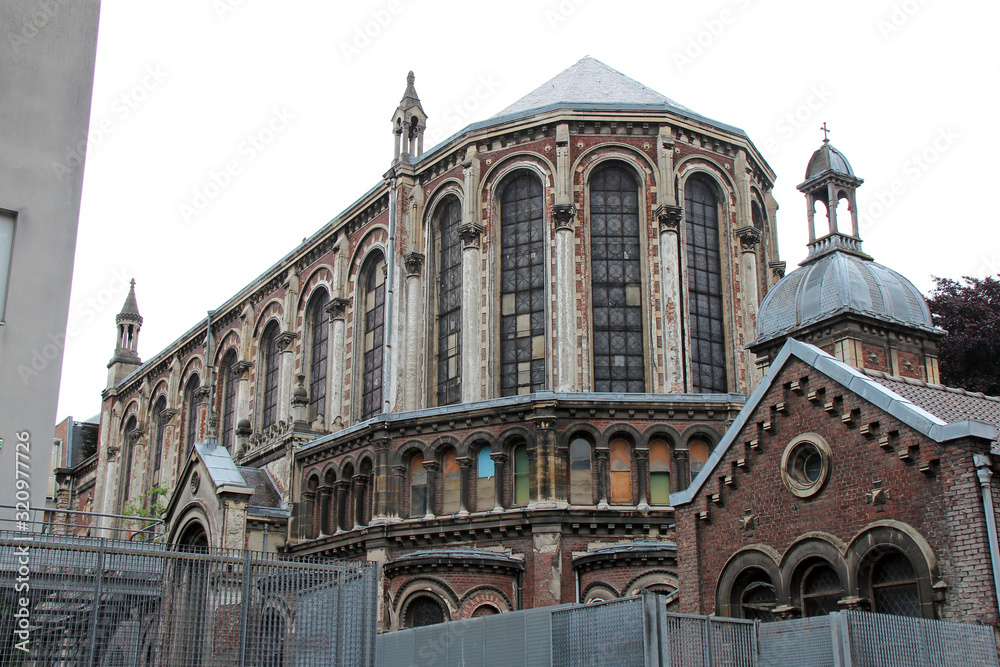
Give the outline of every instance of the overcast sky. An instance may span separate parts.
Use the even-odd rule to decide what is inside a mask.
[[[427,147],[509,105],[588,54],[704,116],[744,129],[776,172],[780,253],[790,272],[806,254],[805,202],[797,186],[828,122],[832,144],[845,153],[863,184],[858,195],[865,250],[878,261],[901,272],[927,294],[933,276],[991,275],[1000,272],[1000,225],[987,201],[997,186],[994,150],[975,138],[975,131],[996,132],[1000,57],[996,34],[1000,3],[854,0],[831,3],[774,0],[668,1],[543,0],[494,3],[434,0],[333,1],[327,0],[103,0],[92,112],[69,320],[58,417],[88,418],[98,412],[115,339],[115,319],[134,276],[143,325],[139,340],[140,357],[151,358],[371,188],[391,164],[391,118],[411,69],[428,119]],[[74,147],[67,147],[65,168],[73,168]]]

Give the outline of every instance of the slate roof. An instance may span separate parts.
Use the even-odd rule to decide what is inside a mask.
[[[495,115],[497,117],[555,104],[568,103],[658,104],[664,104],[686,111],[691,111],[685,107],[601,62],[591,57],[587,56]]]
[[[239,472],[249,487],[254,488],[254,493],[248,501],[248,506],[260,508],[280,508],[282,503],[281,495],[265,469],[247,466],[236,466]]]
[[[978,392],[971,392],[958,388],[953,388],[906,378],[891,376],[881,372],[865,369],[864,373],[872,377],[875,381],[948,423],[973,419],[983,421],[1000,426],[1000,397],[988,396]]]
[[[225,485],[245,487],[249,486],[244,479],[229,453],[227,449],[212,442],[195,443],[196,451],[208,472],[215,488]]]
[[[130,290],[124,303],[121,311],[118,315],[119,318],[130,318],[137,319],[141,325],[142,319],[138,310],[135,292],[135,280],[131,279]]]

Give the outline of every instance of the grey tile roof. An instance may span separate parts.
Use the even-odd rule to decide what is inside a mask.
[[[690,110],[597,60],[587,56],[503,110],[498,113],[497,117],[559,103],[665,104],[687,111]]]
[[[206,468],[216,489],[224,485],[247,487],[249,486],[238,469],[226,448],[218,445],[212,441],[194,444],[196,451]]]
[[[248,466],[238,466],[237,469],[246,482],[247,485],[254,489],[254,493],[248,501],[249,506],[261,508],[280,508],[282,503],[281,495],[265,469]]]
[[[879,371],[863,370],[865,374],[871,377],[877,382],[948,423],[963,421],[973,419],[987,422],[1000,427],[1000,397],[988,396],[978,392],[971,392],[961,389],[888,375]]]

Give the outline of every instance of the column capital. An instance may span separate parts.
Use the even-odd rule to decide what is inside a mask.
[[[649,454],[648,450],[640,449],[634,449],[633,454],[634,458],[638,461],[647,461]]]
[[[334,483],[334,487],[339,491],[348,491],[350,487],[350,482],[347,480],[339,480]]]
[[[575,206],[572,202],[567,204],[554,204],[551,209],[551,216],[556,231],[564,230],[574,231],[575,211]]]
[[[606,449],[595,449],[594,454],[596,459],[600,461],[608,461],[610,452]]]
[[[421,275],[425,259],[423,254],[415,252],[409,252],[404,257],[404,263],[407,277],[418,277]]]
[[[786,262],[782,261],[778,261],[774,262],[770,262],[768,266],[775,278],[780,279],[784,278],[785,274],[786,266]]]
[[[280,351],[283,352],[290,351],[291,345],[297,338],[297,333],[290,331],[286,331],[281,333],[280,333],[275,337],[275,341]]]
[[[369,479],[368,475],[361,474],[357,474],[352,477],[352,482],[356,485],[364,485],[368,483]]]
[[[743,253],[750,252],[754,252],[757,244],[761,241],[762,235],[761,231],[755,227],[749,225],[737,229],[736,233],[740,241]]]
[[[335,297],[330,300],[325,307],[331,321],[345,318],[348,301],[346,298]]]
[[[468,469],[473,465],[474,461],[471,457],[464,456],[462,457],[457,457],[456,462],[460,468]]]
[[[408,467],[405,465],[396,465],[392,468],[394,474],[400,477],[405,477],[408,471]]]
[[[658,221],[661,233],[669,231],[678,232],[683,216],[683,207],[675,205],[663,204],[656,208],[654,214]]]
[[[232,370],[237,380],[248,380],[250,371],[254,364],[250,361],[238,361],[232,366]]]
[[[508,455],[503,452],[494,452],[490,454],[490,458],[496,463],[503,464],[508,460]]]
[[[440,463],[436,461],[430,460],[426,460],[423,464],[424,468],[429,471],[434,472],[440,469]]]
[[[160,419],[162,419],[164,424],[169,423],[178,413],[179,415],[179,410],[172,408],[167,408],[159,412]]]
[[[683,449],[677,449],[672,452],[672,457],[676,460],[688,461],[689,450]]]
[[[203,403],[208,401],[211,393],[211,388],[205,385],[201,385],[198,389],[195,389],[193,393],[195,398],[198,403]]]
[[[480,247],[481,238],[484,228],[480,225],[473,222],[469,222],[458,227],[458,235],[463,244],[463,249],[476,248]]]

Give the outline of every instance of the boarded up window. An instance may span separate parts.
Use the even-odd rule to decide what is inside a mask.
[[[692,441],[689,446],[690,471],[692,480],[698,475],[706,462],[709,454],[709,449],[707,443],[700,441]]]
[[[527,505],[529,502],[529,463],[527,453],[526,445],[520,445],[514,449],[514,505]]]
[[[586,439],[576,438],[570,443],[570,481],[569,500],[571,504],[588,505],[593,505],[591,445]]]
[[[460,470],[457,460],[457,456],[455,450],[449,450],[445,455],[443,461],[443,481],[442,514],[455,514],[459,512],[460,508],[461,478]]]
[[[621,438],[610,442],[610,471],[611,503],[632,504],[631,473],[631,455],[629,443]]]
[[[424,457],[420,454],[416,454],[411,458],[409,468],[410,504],[410,517],[420,517],[426,515],[427,511],[427,496],[426,471],[423,465],[424,461]]]
[[[649,445],[650,485],[650,504],[669,504],[670,486],[670,454],[668,444],[662,440],[652,440]]]
[[[487,511],[495,508],[495,463],[491,457],[492,449],[485,445],[479,451],[477,458],[477,466],[476,509],[480,511]]]

